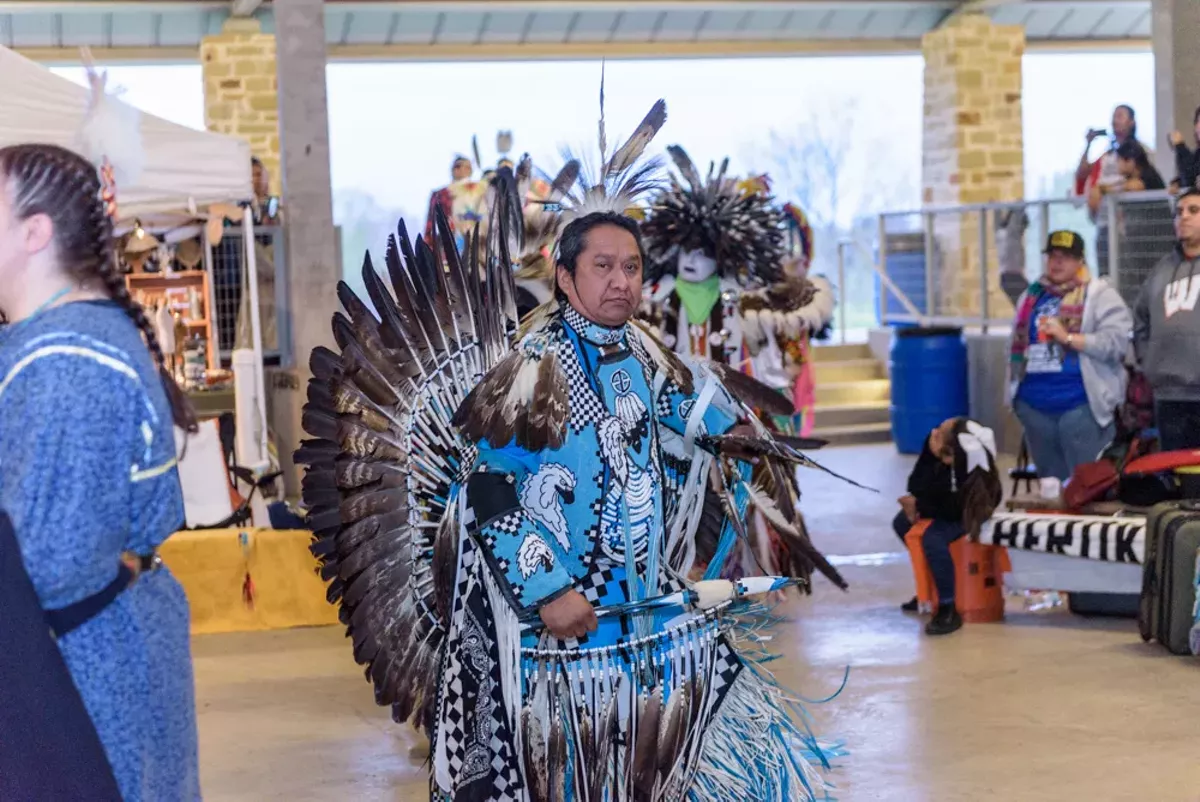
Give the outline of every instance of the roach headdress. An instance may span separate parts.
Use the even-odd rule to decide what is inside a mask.
[[[600,117],[598,125],[599,167],[594,167],[590,159],[573,157],[568,151],[568,163],[577,163],[577,179],[574,187],[562,200],[558,206],[567,221],[595,212],[609,211],[624,215],[635,209],[640,199],[661,187],[660,176],[662,165],[660,158],[643,159],[647,147],[665,123],[667,115],[666,102],[660,99],[654,104],[630,137],[614,150],[609,149],[605,115],[605,101],[604,78],[602,73],[600,92]]]
[[[758,186],[748,191],[727,173],[728,158],[718,168],[711,163],[707,175],[703,178],[684,149],[674,144],[667,149],[680,175],[671,174],[670,187],[654,198],[649,219],[641,226],[650,257],[648,279],[675,273],[679,254],[699,250],[716,260],[719,273],[748,285],[770,284],[781,279],[781,262],[785,253],[783,220],[771,197]]]

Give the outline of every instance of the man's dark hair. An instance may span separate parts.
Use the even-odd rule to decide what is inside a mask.
[[[252,156],[251,159],[252,166],[256,166],[260,168],[264,168],[263,162],[256,156]]]
[[[1194,112],[1193,123],[1194,127],[1200,120],[1200,106],[1198,106]]]
[[[571,276],[575,276],[578,258],[587,247],[587,234],[595,228],[606,225],[614,226],[622,229],[633,235],[644,268],[646,257],[645,249],[638,223],[630,217],[611,211],[591,212],[572,221],[563,230],[559,238],[555,256],[555,266],[563,266]],[[566,302],[566,295],[559,286],[556,273],[555,280],[555,297],[561,304]]]
[[[1200,197],[1200,188],[1193,186],[1185,188],[1175,199],[1175,204],[1176,214],[1178,214],[1178,208],[1184,199],[1190,197]]]

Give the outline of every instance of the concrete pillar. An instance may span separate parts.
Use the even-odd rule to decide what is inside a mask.
[[[1015,455],[1019,453],[1023,432],[1023,428],[1009,406],[1007,380],[1010,351],[1010,339],[1008,334],[989,334],[967,334],[968,367],[969,417],[994,430],[999,454]]]
[[[1026,45],[1022,27],[994,25],[986,15],[965,13],[922,37],[922,50],[925,62],[922,178],[923,204],[939,206],[1022,200],[1024,196],[1022,120],[1022,56]],[[942,316],[975,316],[981,313],[979,216],[974,213],[938,215],[934,223],[937,257],[933,280],[940,289],[941,307],[930,312]],[[1012,305],[999,286],[999,269],[990,219],[986,234],[989,318],[1004,318],[1012,314]]]
[[[1189,146],[1193,146],[1193,115],[1200,101],[1200,4],[1197,0],[1152,0],[1152,44],[1155,61],[1156,125],[1160,142],[1146,144],[1154,149],[1159,170],[1168,182],[1176,174],[1173,149],[1167,147],[1165,138],[1174,130],[1180,130]]]
[[[337,307],[336,285],[341,273],[333,223],[326,79],[326,41],[322,0],[289,0],[273,4],[276,30],[282,188],[287,242],[288,295],[295,369],[275,377],[273,406],[280,454],[288,462],[302,435],[299,424],[311,351],[319,345],[332,347],[331,318]]]
[[[280,151],[276,69],[276,44],[274,36],[262,32],[259,20],[252,18],[229,18],[220,34],[203,38],[200,54],[204,83],[205,123],[208,130],[241,138],[249,143],[253,154],[262,160],[270,175],[272,193],[279,194],[280,180],[279,159]]]

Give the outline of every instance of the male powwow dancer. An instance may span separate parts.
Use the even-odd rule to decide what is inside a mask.
[[[519,245],[521,199],[510,170],[496,173],[484,265],[474,263],[480,248],[457,250],[443,214],[435,222],[446,267],[421,240],[413,247],[402,227],[387,253],[387,283],[366,260],[363,279],[377,316],[343,284],[334,329],[340,352],[315,350],[304,425],[311,436],[297,455],[325,577],[381,704],[391,705],[396,721],[414,720],[430,733],[433,800],[810,800],[824,797],[825,754],[804,725],[798,705],[741,651],[731,607],[740,597],[807,580],[764,577],[733,583],[714,579],[744,531],[751,455],[763,462],[813,463],[786,443],[774,440],[703,362],[681,360],[630,319],[638,305],[644,255],[637,224],[623,213],[652,182],[654,165],[640,163],[642,151],[666,118],[660,101],[625,145],[605,157],[599,178],[579,181],[556,252],[556,295],[517,327],[511,266]],[[703,581],[687,581],[705,530],[714,544]]]

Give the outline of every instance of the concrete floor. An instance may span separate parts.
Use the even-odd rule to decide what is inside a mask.
[[[823,697],[837,688],[845,666],[852,666],[848,687],[836,700],[812,709],[821,735],[844,739],[851,754],[833,775],[839,801],[952,802],[994,799],[1008,802],[1142,800],[1177,802],[1200,799],[1200,663],[1140,643],[1134,621],[1087,620],[1061,612],[1032,615],[1011,600],[1005,623],[970,626],[948,638],[929,639],[920,632],[922,620],[901,614],[896,605],[912,595],[911,572],[888,525],[910,464],[889,445],[841,448],[818,455],[831,467],[881,489],[878,497],[819,474],[805,472],[803,506],[815,539],[827,554],[839,555],[852,590],[844,595],[819,578],[813,597],[787,605],[792,621],[780,627],[774,648],[786,657],[774,665],[784,683],[811,698]],[[422,761],[408,755],[415,738],[378,709],[339,629],[320,629],[199,637],[194,644],[204,797],[221,802],[328,800],[426,800]]]

